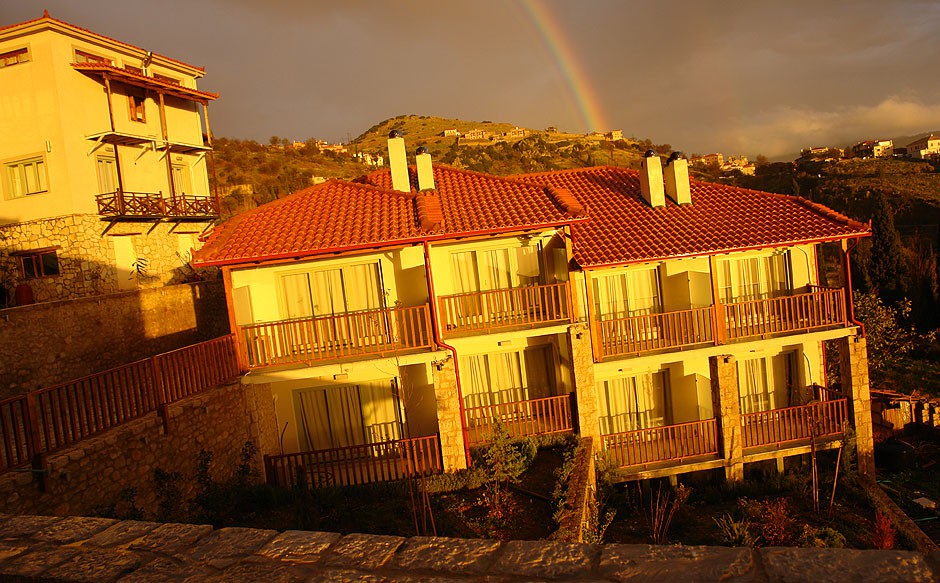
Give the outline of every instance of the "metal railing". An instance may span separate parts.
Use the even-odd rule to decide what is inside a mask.
[[[287,364],[304,363],[363,355],[381,356],[403,350],[428,348],[432,346],[429,305],[413,307],[380,309],[326,316],[320,316],[238,326],[237,334],[250,368]]]
[[[838,436],[842,434],[847,420],[847,400],[843,398],[805,405],[745,414],[742,417],[744,436],[744,449],[766,446],[781,445],[798,441],[808,441],[814,438]]]
[[[717,419],[711,419],[630,431],[602,436],[603,447],[621,467],[629,467],[669,461],[681,462],[689,458],[719,454]]]
[[[397,480],[415,476],[442,472],[442,461],[438,435],[408,438],[377,443],[270,456],[264,456],[266,478],[269,485],[288,487],[298,485],[301,477],[308,487],[345,486]]]
[[[519,327],[531,327],[558,322],[569,321],[571,317],[571,308],[570,289],[567,282],[551,284],[528,286],[514,288],[474,292],[443,296],[438,298],[440,312],[445,335],[450,336],[463,333],[486,333],[500,329]]]
[[[66,383],[34,391],[0,401],[0,436],[4,444],[0,458],[0,473],[28,465],[41,466],[43,456],[164,407],[168,404],[232,379],[240,374],[235,353],[234,336],[229,335],[111,369]]]
[[[467,431],[467,440],[469,445],[480,445],[490,440],[497,425],[501,425],[512,438],[552,433],[573,431],[571,395],[558,396],[493,405],[464,408]]]

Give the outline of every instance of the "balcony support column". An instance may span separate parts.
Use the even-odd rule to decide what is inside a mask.
[[[585,325],[574,325],[569,328],[568,339],[571,358],[572,379],[575,386],[576,402],[577,408],[575,421],[578,432],[581,437],[591,437],[594,451],[600,451],[602,447],[599,426],[599,411],[592,348],[592,336]]]
[[[247,410],[249,419],[249,436],[258,449],[259,459],[269,456],[282,454],[280,446],[278,422],[272,388],[270,383],[243,385]]]
[[[743,462],[743,429],[739,398],[737,365],[735,357],[728,355],[718,355],[709,358],[710,373],[714,413],[718,421],[718,426],[721,455],[725,462],[726,480],[733,482],[740,482],[744,479]]]
[[[433,372],[432,376],[434,386],[443,470],[449,472],[466,469],[467,465],[467,459],[465,443],[466,436],[463,430],[461,415],[460,397],[457,387],[456,369],[452,357],[432,364]]]
[[[869,375],[866,338],[860,336],[851,336],[838,339],[838,345],[840,360],[840,371],[843,395],[847,397],[849,416],[855,431],[858,473],[870,479],[875,479],[875,470],[873,444],[873,429],[871,413],[871,401],[869,383]]]

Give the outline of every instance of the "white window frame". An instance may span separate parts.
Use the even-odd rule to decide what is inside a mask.
[[[48,168],[44,154],[37,154],[32,156],[4,163],[4,182],[10,199],[19,199],[49,192]],[[32,178],[33,185],[31,190],[27,190],[30,186],[30,178]]]

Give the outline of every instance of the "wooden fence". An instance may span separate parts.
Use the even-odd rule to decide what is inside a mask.
[[[288,487],[298,485],[302,479],[308,487],[345,486],[397,480],[415,476],[442,472],[442,461],[438,436],[433,435],[369,444],[278,455],[264,457],[266,479],[270,485]]]
[[[237,361],[233,334],[125,365],[55,386],[41,389],[0,401],[0,437],[3,447],[0,457],[0,473],[32,464],[35,469],[41,469],[45,455],[154,411],[162,411],[169,404],[237,377],[240,373]]]

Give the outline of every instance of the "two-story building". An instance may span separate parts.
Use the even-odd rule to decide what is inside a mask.
[[[869,227],[802,199],[689,180],[685,159],[671,158],[665,169],[652,151],[640,171],[603,167],[503,178],[436,165],[421,150],[409,168],[401,136],[389,138],[390,167],[352,182],[332,180],[238,216],[213,229],[193,263],[222,268],[248,391],[270,408],[267,445],[269,480],[291,483],[300,467],[314,483],[364,481],[421,468],[453,470],[467,466],[469,447],[485,443],[498,423],[517,436],[573,431],[590,437],[628,480],[722,467],[731,479],[741,478],[744,464],[840,445],[845,427],[855,424],[865,472],[872,461],[865,353],[845,290],[820,287],[817,245],[828,242],[847,243],[869,234]],[[837,341],[844,356],[842,393],[825,389],[823,341]]]
[[[37,300],[67,299],[181,280],[189,269],[187,263],[198,236],[218,215],[218,200],[210,194],[206,158],[209,153],[207,104],[218,96],[196,88],[205,70],[52,18],[46,12],[41,18],[0,28],[0,152],[0,285],[8,290],[25,282]]]

